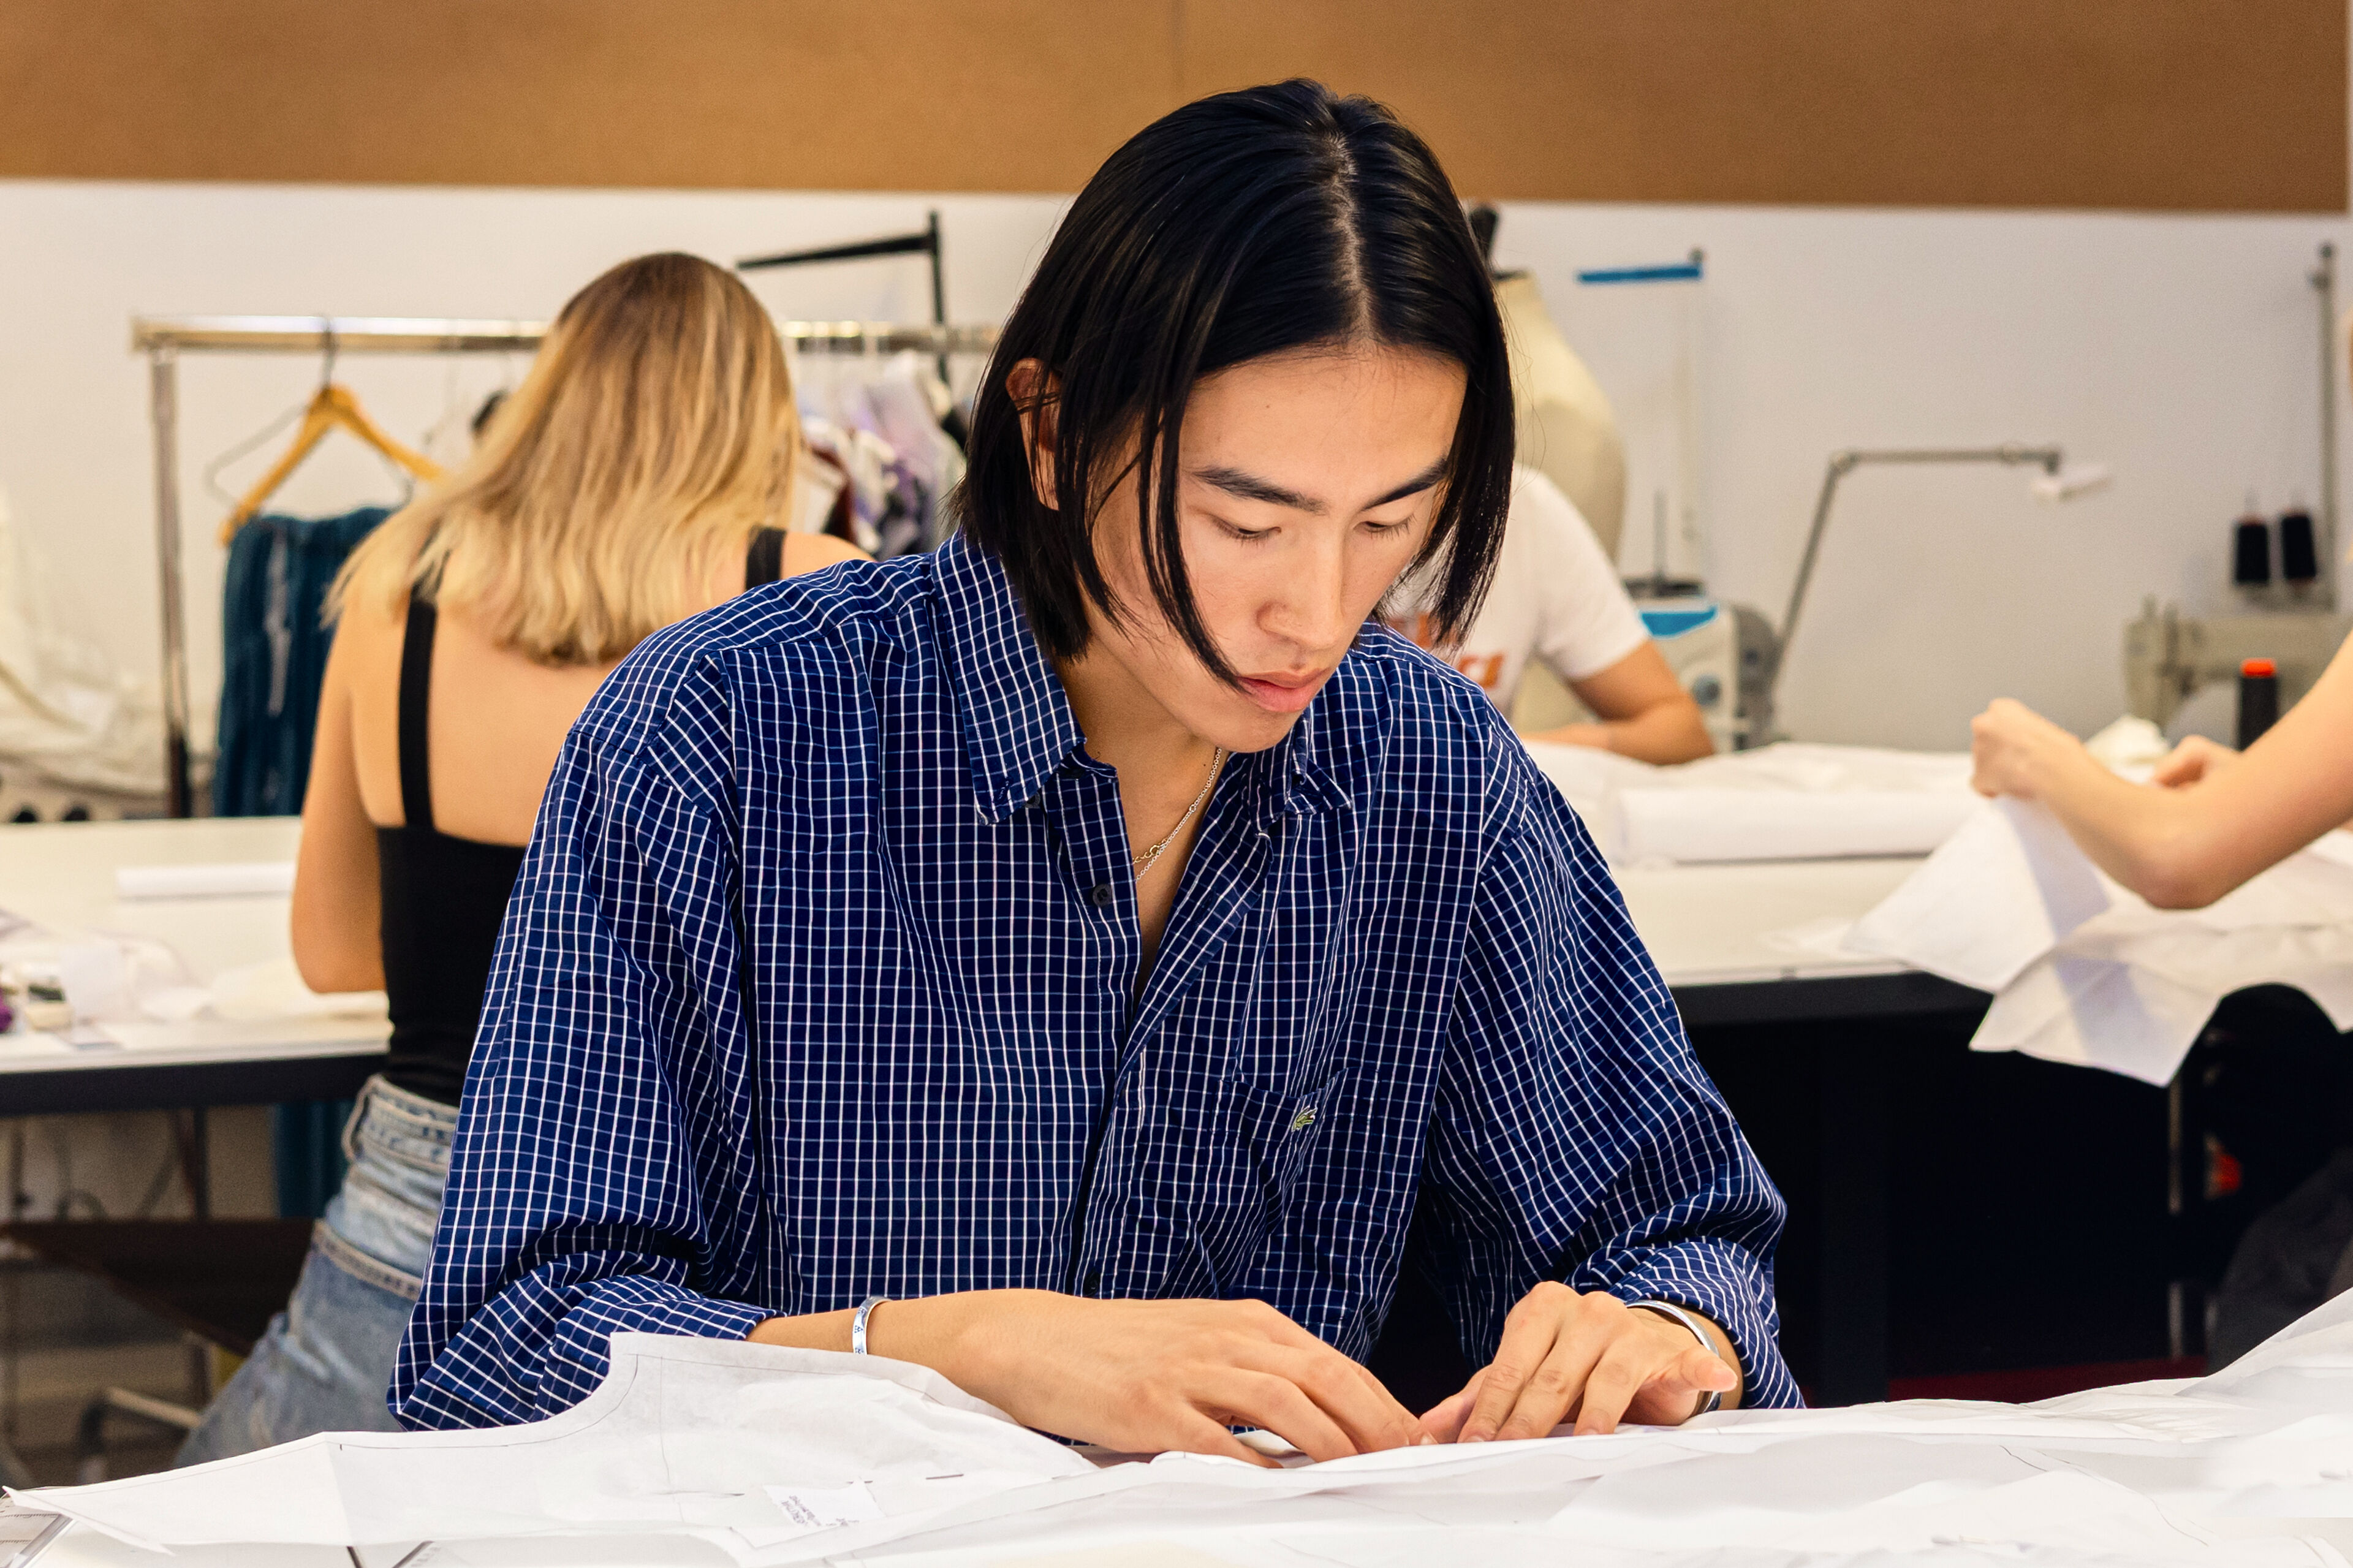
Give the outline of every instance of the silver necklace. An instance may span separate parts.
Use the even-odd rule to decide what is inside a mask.
[[[1212,766],[1201,789],[1167,835],[1134,860],[1134,873],[1138,880],[1150,870],[1210,794],[1229,754],[1223,747],[1215,749]]]

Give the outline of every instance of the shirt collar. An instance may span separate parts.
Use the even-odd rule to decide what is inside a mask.
[[[1047,658],[1002,563],[957,535],[934,552],[935,590],[941,611],[940,647],[959,712],[976,799],[985,816],[1000,823],[1026,806],[1080,747],[1083,740],[1058,675]],[[1379,682],[1364,658],[1352,655],[1282,742],[1254,761],[1262,793],[1261,819],[1343,809]]]
[[[1281,742],[1267,753],[1261,820],[1266,823],[1282,816],[1311,815],[1341,809],[1348,804],[1348,793],[1337,775],[1345,776],[1351,750],[1345,738],[1352,724],[1356,671],[1347,658]]]
[[[1081,743],[1081,735],[1059,677],[1046,658],[1001,563],[958,535],[934,552],[935,590],[941,610],[940,647],[959,712],[975,795],[984,815],[1000,823],[1029,803]]]

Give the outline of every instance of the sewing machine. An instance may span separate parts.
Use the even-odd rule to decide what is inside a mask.
[[[2283,712],[2307,691],[2353,628],[2353,618],[2319,610],[2200,616],[2182,616],[2175,605],[2159,605],[2149,597],[2139,618],[2126,625],[2125,666],[2128,711],[2165,728],[2200,689],[2222,683],[2233,690],[2242,660],[2263,657],[2276,663]]]
[[[1706,597],[1637,598],[1635,605],[1677,680],[1694,697],[1719,753],[1767,744],[1773,738],[1772,677],[1779,642],[1763,616],[1748,606]]]

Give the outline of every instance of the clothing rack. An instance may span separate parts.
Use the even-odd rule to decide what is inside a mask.
[[[946,325],[943,239],[939,210],[928,210],[925,227],[919,231],[866,240],[738,259],[736,269],[745,271],[920,254],[928,257],[934,324]],[[947,357],[942,353],[938,364],[943,382],[948,379]]]
[[[178,465],[178,357],[183,353],[301,353],[336,357],[347,353],[441,353],[530,352],[541,343],[547,323],[538,321],[305,316],[133,317],[131,347],[149,359],[161,616],[167,810],[174,818],[194,816],[191,782],[186,625],[181,552],[182,512]],[[794,321],[776,323],[781,337],[801,353],[875,354],[910,350],[940,356],[988,353],[998,333],[995,326]]]

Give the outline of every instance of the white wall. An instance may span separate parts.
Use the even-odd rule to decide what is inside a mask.
[[[1550,206],[1507,214],[1497,258],[1534,269],[1574,341],[1580,266],[1674,259],[1696,245],[1707,251],[1702,472],[1716,590],[1781,615],[1828,454],[1840,447],[2059,441],[2073,458],[2108,462],[2118,477],[2108,491],[2056,509],[2030,500],[2024,473],[1997,468],[1863,469],[1844,482],[1783,686],[1783,723],[1799,738],[1943,748],[1966,746],[1968,718],[1994,695],[2016,695],[2084,732],[2122,711],[2121,627],[2150,593],[2205,610],[2224,607],[2228,529],[2252,492],[2267,512],[2318,499],[2319,312],[2306,279],[2324,238],[2344,247],[2348,225],[2310,219]],[[1648,560],[1641,505],[1631,498],[1624,559]]]
[[[2268,510],[2317,496],[2316,341],[2307,271],[2316,242],[2348,238],[2348,225],[2318,220],[1529,205],[1505,208],[1497,259],[1533,269],[1573,338],[1581,310],[1577,269],[1707,252],[1702,484],[1712,535],[1714,587],[1779,615],[1826,455],[1842,446],[2053,440],[2118,472],[2111,491],[2057,510],[2029,500],[2022,474],[2000,470],[1865,471],[1847,483],[1784,688],[1784,721],[1799,737],[1937,748],[1965,745],[1967,718],[1988,699],[2008,691],[2085,731],[2121,710],[2120,629],[2146,593],[2219,607],[2227,529],[2252,489]],[[0,486],[50,560],[66,609],[126,663],[153,665],[155,615],[144,367],[126,348],[132,312],[544,316],[604,265],[646,249],[685,248],[720,258],[911,227],[933,204],[945,214],[952,316],[995,320],[1008,309],[1061,206],[1055,198],[0,183]],[[302,400],[318,374],[313,361],[192,356],[183,366],[183,476],[200,694],[217,679],[218,503],[200,478],[209,460]],[[495,360],[347,360],[343,375],[394,432],[413,437],[521,370]],[[929,304],[921,262],[888,261],[763,278],[754,286],[780,315],[923,319]],[[399,493],[375,461],[348,447],[301,475],[280,499],[290,510],[325,511]],[[275,452],[275,437],[224,481],[238,490]],[[1641,506],[1628,525],[1627,560],[1647,560]]]

